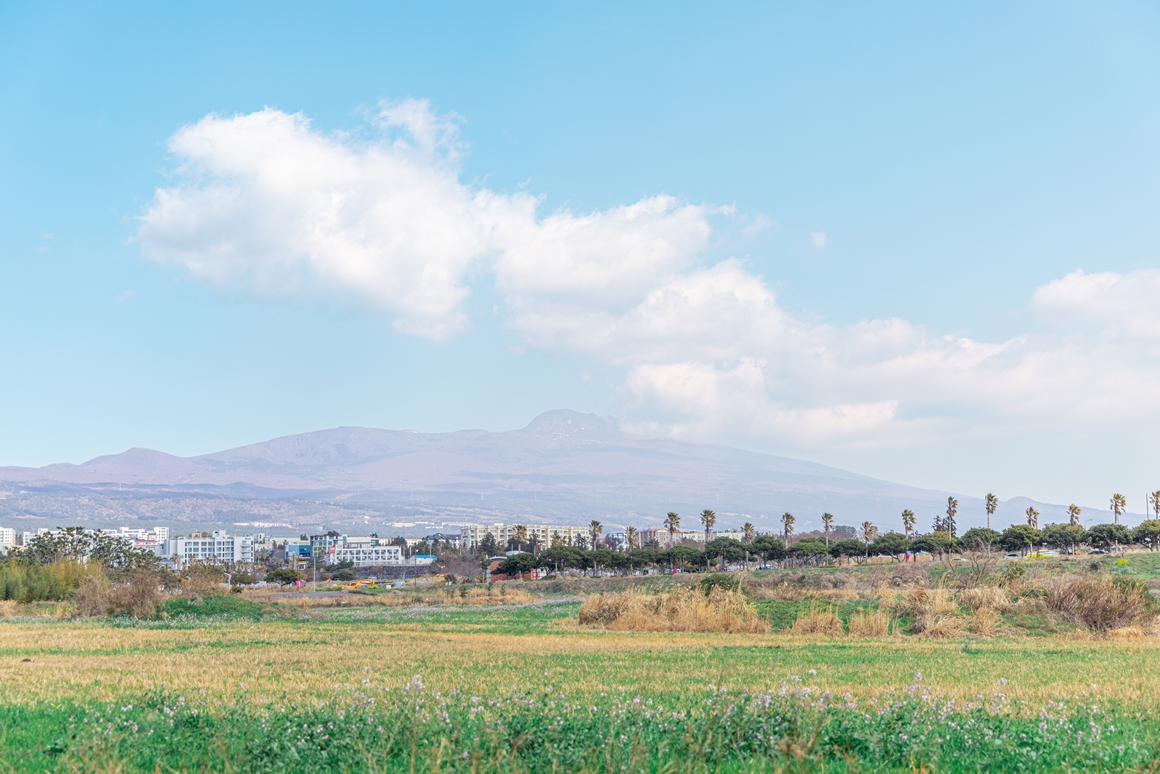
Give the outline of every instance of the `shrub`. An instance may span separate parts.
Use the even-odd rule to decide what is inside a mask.
[[[712,590],[707,596],[694,589],[679,589],[659,594],[651,595],[629,591],[607,595],[594,595],[587,598],[580,608],[579,622],[584,625],[592,625],[620,631],[657,631],[763,633],[770,631],[768,624],[759,618],[740,593],[733,591]]]
[[[66,599],[94,570],[75,560],[64,560],[43,565],[31,563],[15,558],[0,563],[0,599],[25,602]]]
[[[93,573],[78,588],[74,595],[77,613],[84,617],[97,617],[129,614],[137,618],[154,618],[163,597],[159,588],[159,579],[153,572],[133,572],[119,582],[113,583],[102,573]]]
[[[734,574],[724,573],[713,573],[705,577],[697,583],[697,588],[707,596],[714,590],[733,591],[741,591],[741,579]]]
[[[1148,625],[1155,616],[1155,603],[1146,586],[1139,580],[1124,577],[1069,575],[1050,579],[1045,585],[1046,593],[1045,603],[1048,609],[1068,620],[1091,631],[1104,633],[1117,628]]]

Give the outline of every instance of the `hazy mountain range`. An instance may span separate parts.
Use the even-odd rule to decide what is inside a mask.
[[[775,529],[783,511],[795,513],[800,532],[819,526],[822,511],[834,513],[839,524],[857,525],[868,518],[883,530],[899,528],[899,513],[906,507],[917,512],[921,530],[945,509],[948,493],[904,486],[813,463],[718,446],[649,439],[622,432],[612,418],[557,409],[540,415],[523,429],[501,432],[467,430],[443,434],[346,427],[300,434],[202,456],[184,458],[140,448],[78,464],[56,464],[38,468],[0,467],[0,520],[193,522],[203,524],[272,521],[296,528],[364,526],[381,530],[400,520],[586,523],[594,518],[613,525],[658,526],[668,511],[681,513],[685,528],[695,528],[702,508],[716,510],[721,529],[752,521],[761,529]],[[1024,520],[1024,508],[1035,503],[1042,523],[1066,520],[1065,507],[1016,498],[1003,503],[993,522],[997,527]],[[982,498],[958,495],[960,529],[985,523]],[[1106,514],[1088,509],[1084,514],[1106,522]]]

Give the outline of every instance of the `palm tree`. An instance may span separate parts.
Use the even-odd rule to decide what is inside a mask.
[[[833,527],[834,517],[831,513],[824,513],[821,519],[825,536],[825,542],[828,550],[830,544],[829,541],[829,533]]]
[[[665,520],[664,525],[668,531],[670,538],[669,544],[670,554],[670,574],[673,570],[673,563],[671,550],[673,546],[674,534],[680,528],[680,518],[678,514],[674,512],[668,512]]]
[[[1157,519],[1160,519],[1160,490],[1157,490],[1149,495],[1148,498]]]
[[[1073,503],[1068,507],[1068,512],[1070,519],[1070,525],[1077,526],[1080,524],[1080,517],[1082,510],[1080,507]]]
[[[706,546],[710,541],[712,528],[715,526],[716,520],[716,516],[714,511],[706,509],[700,514],[700,520],[705,529],[705,540]]]
[[[796,518],[791,514],[786,511],[780,519],[783,525],[783,537],[787,548],[789,544],[789,538],[792,533]]]
[[[591,544],[594,551],[597,545],[597,542],[602,532],[602,523],[596,520],[592,520],[589,525],[589,531],[591,535]]]
[[[749,568],[749,544],[753,542],[756,537],[756,533],[754,525],[752,523],[746,522],[743,526],[742,530],[743,534],[743,542],[745,543],[746,553],[746,572]]]
[[[910,534],[916,523],[916,517],[913,511],[909,509],[907,509],[902,512],[902,521],[904,528],[904,533],[906,538],[909,539]]]
[[[985,502],[987,515],[987,528],[991,530],[991,518],[998,506],[998,498],[992,493],[988,493],[985,498]]]
[[[625,538],[626,548],[629,552],[634,549],[637,538],[637,531],[635,527],[630,526],[625,528]]]
[[[946,513],[947,517],[945,524],[946,528],[949,533],[951,538],[954,538],[956,530],[955,519],[958,504],[957,499],[953,497],[948,497]]]
[[[1028,525],[1034,529],[1038,530],[1038,520],[1039,512],[1033,507],[1028,507],[1026,510],[1027,521]]]
[[[861,526],[862,528],[862,537],[866,544],[866,556],[868,560],[869,545],[874,539],[877,533],[877,529],[870,521],[864,521]]]
[[[669,548],[672,548],[674,541],[673,535],[679,530],[681,521],[679,515],[674,512],[668,512],[668,513],[664,522],[664,526],[670,535]]]
[[[1127,505],[1125,496],[1119,493],[1114,493],[1109,504],[1114,513],[1114,523],[1118,525],[1121,513],[1126,510]]]
[[[523,550],[523,545],[527,542],[528,534],[527,526],[522,525],[516,525],[514,528],[514,535],[517,545],[516,550]]]

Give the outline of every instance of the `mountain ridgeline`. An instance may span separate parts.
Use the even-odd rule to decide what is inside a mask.
[[[777,519],[786,510],[798,516],[798,529],[817,528],[822,512],[834,513],[839,523],[875,522],[881,531],[899,528],[899,514],[905,507],[917,512],[922,530],[945,507],[947,493],[912,488],[813,463],[718,446],[646,438],[622,432],[614,419],[558,409],[541,414],[523,429],[499,432],[477,430],[431,433],[344,427],[290,436],[220,452],[187,458],[139,448],[77,464],[56,464],[38,468],[0,467],[0,487],[11,491],[0,503],[0,516],[20,516],[20,503],[40,502],[24,515],[63,518],[72,507],[80,518],[130,518],[229,522],[241,516],[279,516],[292,525],[339,525],[347,520],[367,525],[401,519],[531,521],[585,523],[595,518],[609,525],[658,526],[668,511],[680,512],[688,529],[696,526],[696,514],[708,507],[718,513],[719,529],[751,521],[761,530],[777,528]],[[962,529],[986,523],[982,498],[960,497],[958,523]],[[1021,499],[1002,503],[995,523],[1017,521],[1026,505]],[[1044,516],[1053,518],[1063,507],[1037,504]]]

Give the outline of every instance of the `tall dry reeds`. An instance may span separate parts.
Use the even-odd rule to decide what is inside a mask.
[[[613,631],[763,633],[769,632],[769,625],[758,617],[743,595],[735,591],[713,589],[708,595],[692,589],[678,589],[656,594],[642,594],[630,591],[588,597],[581,606],[578,620],[582,625],[599,626]]]
[[[981,637],[990,637],[995,635],[997,631],[1000,618],[998,611],[991,607],[982,606],[975,609],[975,614],[971,621],[970,627],[971,633]]]
[[[945,588],[930,589],[924,584],[919,584],[910,588],[902,598],[895,603],[895,611],[896,615],[914,618],[912,632],[930,638],[945,638],[959,636],[965,631],[965,623],[958,604]]]
[[[1049,579],[1044,584],[1046,595],[1044,602],[1048,610],[1079,626],[1098,633],[1129,627],[1147,628],[1156,617],[1156,604],[1145,585],[1136,579],[1124,577],[1067,575]]]
[[[959,594],[959,602],[976,613],[981,609],[989,608],[995,610],[1004,610],[1009,604],[1006,590],[1000,587],[992,586],[977,586],[966,589]]]
[[[818,609],[812,607],[799,615],[789,631],[795,635],[818,636],[829,636],[834,637],[841,636],[845,633],[841,620],[832,609]]]
[[[881,638],[889,635],[890,617],[882,610],[868,611],[870,610],[856,612],[849,618],[849,636],[857,638]]]

